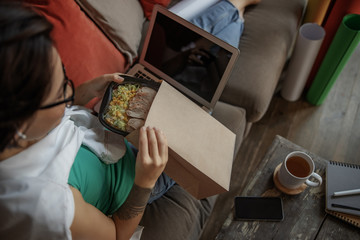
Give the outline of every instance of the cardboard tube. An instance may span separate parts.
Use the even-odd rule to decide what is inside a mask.
[[[357,46],[360,41],[360,14],[349,14],[344,17],[340,26],[337,31],[335,36],[329,48],[309,90],[307,94],[307,100],[312,104],[316,105],[320,105],[324,101],[335,81],[341,72],[346,63]]]
[[[308,3],[305,14],[303,23],[316,23],[321,26],[323,22],[325,16],[330,4],[331,0],[309,0]]]
[[[289,101],[295,101],[299,99],[302,93],[306,83],[308,77],[321,45],[323,40],[325,36],[325,31],[322,27],[315,23],[306,23],[300,27],[293,54],[292,55],[281,92],[283,98]]]

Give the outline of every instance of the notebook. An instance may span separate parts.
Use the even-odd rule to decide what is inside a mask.
[[[153,11],[148,30],[140,56],[139,62],[132,67],[127,73],[140,78],[144,74],[149,78],[156,80],[164,80],[209,112],[212,111],[222,92],[225,86],[239,54],[239,50],[227,43],[182,18],[163,7],[156,5]]]
[[[331,211],[327,210],[326,212],[336,217],[353,225],[360,228],[360,217],[358,216],[353,215],[349,214],[341,213],[342,212]]]
[[[326,212],[342,219],[356,226],[360,227],[360,194],[344,196],[335,197],[333,196],[334,192],[344,191],[349,190],[356,189],[360,189],[360,165],[350,164],[331,161],[327,163],[326,174]]]

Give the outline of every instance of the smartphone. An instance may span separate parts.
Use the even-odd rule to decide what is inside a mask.
[[[284,217],[282,203],[282,199],[278,197],[235,197],[235,220],[251,220],[274,221],[282,221]]]

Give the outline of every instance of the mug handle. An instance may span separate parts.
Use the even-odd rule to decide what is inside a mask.
[[[314,187],[320,186],[322,184],[322,180],[321,176],[314,172],[309,176],[315,177],[314,178],[319,182],[314,182],[309,180],[308,178],[305,183],[309,186]]]

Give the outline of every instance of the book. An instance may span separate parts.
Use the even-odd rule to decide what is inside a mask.
[[[326,173],[326,197],[325,195],[326,203],[326,212],[341,219],[350,223],[360,228],[360,194],[343,196],[334,197],[333,194],[337,192],[355,189],[360,189],[360,165],[344,163],[333,161],[327,162]]]

